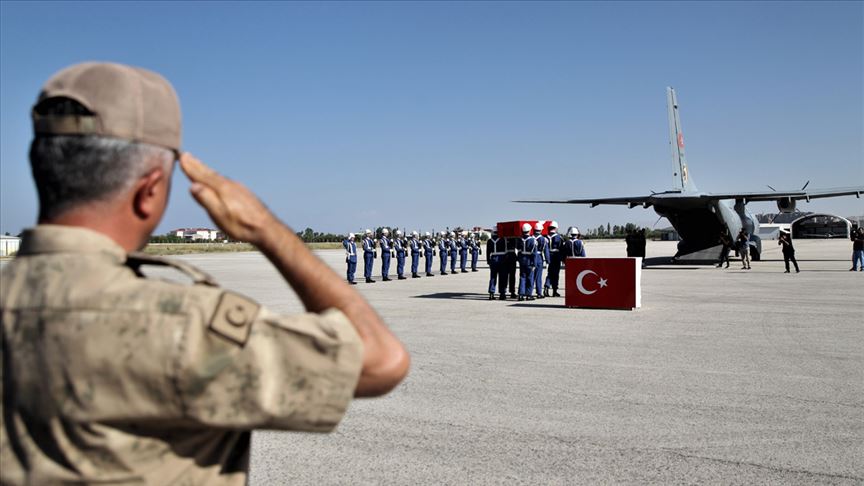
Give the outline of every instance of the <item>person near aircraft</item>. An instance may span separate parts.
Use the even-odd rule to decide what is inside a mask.
[[[565,243],[564,238],[557,232],[558,226],[557,221],[551,221],[549,228],[549,265],[546,280],[544,283],[544,296],[550,296],[550,289],[551,287],[553,297],[560,297],[558,290],[561,265],[564,254],[561,250]]]
[[[859,269],[864,273],[864,227],[859,227],[856,231],[852,233],[851,238],[853,242],[852,263],[852,267],[849,271],[856,271],[856,262]]]
[[[445,231],[441,231],[439,236],[438,247],[439,256],[440,264],[440,275],[447,275],[447,259],[450,249],[450,244],[449,240]]]
[[[366,229],[363,241],[364,259],[364,275],[366,283],[375,283],[376,281],[372,279],[373,267],[373,261],[377,256],[375,240],[372,237],[372,232],[370,229]]]
[[[741,228],[738,234],[736,241],[739,254],[742,260],[742,269],[750,269],[750,262],[749,241],[750,239],[748,234],[743,227]]]
[[[728,235],[726,231],[721,231],[719,235],[719,239],[722,245],[720,256],[720,261],[717,265],[717,269],[723,267],[725,261],[725,268],[729,268],[729,254],[731,250],[732,244],[731,240]]]
[[[798,264],[795,258],[795,252],[790,233],[785,230],[781,230],[777,245],[782,245],[782,250],[785,266],[785,273],[790,273],[790,259],[794,266],[797,274],[800,272]]]
[[[543,274],[545,263],[549,261],[550,257],[549,248],[549,239],[542,233],[544,226],[542,222],[537,222],[535,226],[534,237],[536,242],[535,263],[533,287],[537,298],[541,299],[545,298]]]
[[[584,245],[581,239],[580,230],[576,227],[570,227],[567,234],[570,236],[570,240],[565,242],[563,247],[564,259],[571,257],[586,257],[586,253]]]
[[[531,225],[525,222],[522,227],[522,238],[519,240],[518,253],[520,271],[519,286],[519,301],[530,300],[535,300],[532,294],[534,279],[534,273],[536,264],[537,252],[537,240],[531,234]]]
[[[357,263],[357,250],[355,240],[355,233],[349,233],[348,237],[343,242],[343,246],[346,252],[346,257],[347,269],[346,273],[347,281],[352,285],[356,285],[355,278]]]
[[[432,273],[433,262],[435,254],[435,243],[432,235],[426,231],[423,242],[423,247],[425,262],[425,272],[427,277],[432,277],[436,276]]]

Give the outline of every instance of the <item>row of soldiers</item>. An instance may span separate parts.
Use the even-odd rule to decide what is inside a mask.
[[[396,258],[396,273],[399,280],[406,279],[405,268],[407,256],[411,255],[411,278],[421,278],[419,271],[421,255],[425,258],[425,276],[436,276],[432,271],[434,256],[440,256],[440,275],[448,275],[447,269],[448,257],[450,262],[450,274],[457,274],[457,260],[460,273],[468,273],[468,259],[469,253],[471,258],[470,264],[471,272],[478,272],[477,263],[482,252],[478,233],[441,231],[437,240],[428,232],[421,238],[418,232],[414,230],[407,239],[401,230],[397,230],[393,239],[388,228],[384,228],[377,240],[370,229],[366,229],[362,244],[365,282],[370,283],[377,282],[372,278],[374,262],[381,249],[381,281],[392,281],[389,277],[391,259]],[[346,276],[349,283],[356,284],[355,279],[358,256],[354,233],[349,233],[348,238],[342,242],[346,253],[347,272]]]
[[[557,233],[558,223],[553,220],[549,226],[548,235],[542,235],[543,223],[536,223],[533,229],[529,223],[522,224],[522,238],[499,238],[497,230],[493,230],[492,237],[487,243],[487,262],[490,268],[490,277],[488,289],[489,300],[494,300],[497,286],[499,293],[499,300],[507,300],[507,289],[509,283],[510,298],[517,298],[515,285],[517,262],[519,270],[518,301],[535,300],[534,293],[538,299],[550,296],[561,297],[558,291],[561,266],[567,257],[586,257],[586,252],[578,228],[572,226],[568,230],[569,239]],[[549,270],[544,282],[543,271],[547,264]]]

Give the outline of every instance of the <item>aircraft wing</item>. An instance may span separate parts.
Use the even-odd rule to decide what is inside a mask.
[[[720,193],[710,193],[704,194],[700,197],[714,200],[725,199],[743,199],[748,202],[759,201],[775,201],[781,198],[789,198],[793,200],[807,200],[821,198],[852,195],[860,198],[864,192],[864,186],[857,186],[855,187],[824,189],[785,191],[758,192]]]
[[[639,205],[649,205],[653,203],[653,195],[648,195],[644,196],[624,197],[600,198],[588,198],[574,199],[552,200],[524,200],[512,201],[516,203],[529,203],[552,204],[587,204],[593,207],[599,205],[625,205],[632,207]]]

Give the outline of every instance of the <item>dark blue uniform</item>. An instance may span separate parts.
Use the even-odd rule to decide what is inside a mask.
[[[397,263],[397,275],[398,279],[405,279],[404,275],[404,271],[406,258],[406,244],[405,240],[398,236],[393,242],[396,255]]]
[[[379,246],[382,251],[382,281],[390,281],[389,276],[389,271],[391,256],[391,241],[386,235],[382,235],[379,240]]]
[[[516,295],[516,274],[518,258],[517,254],[521,239],[516,237],[512,237],[508,238],[505,238],[506,252],[504,263],[504,271],[506,275],[510,296],[515,299]]]
[[[349,238],[342,241],[346,252],[347,274],[347,282],[354,283],[355,274],[357,265],[357,251],[355,242]]]
[[[459,249],[460,265],[460,269],[462,273],[467,273],[467,269],[468,243],[467,241],[461,234],[457,241],[458,251]]]
[[[549,252],[550,256],[548,273],[544,287],[546,289],[551,287],[553,291],[553,295],[556,294],[559,286],[559,281],[561,265],[564,257],[563,249],[567,241],[559,234],[556,233],[549,237]]]
[[[527,297],[533,299],[531,296],[534,279],[534,273],[537,255],[537,241],[533,236],[527,235],[518,240],[519,246],[516,248],[520,251],[518,256],[520,269],[519,288],[519,299],[522,300]]]
[[[431,237],[427,237],[423,242],[423,246],[425,262],[425,270],[427,276],[434,276],[432,269],[435,249],[434,248],[434,242]]]
[[[565,242],[563,250],[564,255],[563,256],[562,261],[570,257],[585,257],[586,254],[583,242],[577,238]]]
[[[479,240],[472,236],[469,242],[469,247],[471,255],[471,268],[472,272],[478,272],[477,265],[480,253],[481,253],[480,242]]]
[[[548,262],[550,257],[549,250],[549,241],[547,237],[540,234],[534,236],[537,243],[537,251],[535,257],[534,284],[534,289],[539,299],[544,297],[542,292],[543,286],[543,271],[545,262]]]
[[[447,259],[449,251],[450,244],[449,243],[449,239],[443,237],[439,240],[438,245],[440,264],[440,271],[441,275],[447,275]]]
[[[411,268],[412,278],[419,278],[418,269],[419,268],[420,252],[421,245],[416,235],[413,235],[409,242],[409,245],[411,257]]]
[[[367,282],[373,281],[372,279],[373,265],[373,261],[376,255],[375,252],[375,242],[370,236],[366,236],[363,241],[364,259],[364,276]]]
[[[506,241],[496,236],[487,241],[486,256],[487,263],[490,268],[490,278],[488,288],[490,297],[496,293],[496,283],[500,289],[500,300],[506,300],[506,294],[507,274],[505,271]]]
[[[448,240],[449,244],[450,253],[449,258],[450,256],[450,261],[451,273],[456,273],[457,260],[458,256],[459,247],[455,237],[451,238],[453,239]]]

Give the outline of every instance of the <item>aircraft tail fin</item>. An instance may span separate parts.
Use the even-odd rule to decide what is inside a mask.
[[[686,162],[683,133],[679,117],[677,97],[673,88],[667,87],[667,103],[669,123],[670,139],[670,145],[672,157],[673,189],[685,192],[698,191],[690,176]]]

